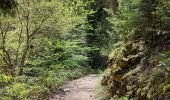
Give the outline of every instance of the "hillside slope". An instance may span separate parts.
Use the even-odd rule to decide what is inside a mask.
[[[170,78],[169,80],[170,74],[170,33],[166,33],[168,34],[162,34],[158,36],[157,43],[156,41],[152,41],[152,43],[148,45],[147,41],[142,41],[142,40],[135,42],[130,42],[125,44],[121,47],[117,49],[110,56],[110,60],[108,61],[109,67],[107,71],[106,69],[106,74],[103,76],[102,85],[105,86],[109,87],[109,91],[110,97],[114,97],[116,95],[120,97],[123,96],[137,100],[146,100],[150,99],[150,100],[154,99],[161,100],[169,100],[170,98]]]

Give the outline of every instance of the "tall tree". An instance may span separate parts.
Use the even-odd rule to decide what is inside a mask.
[[[95,12],[92,14],[88,15],[88,24],[90,28],[89,28],[87,32],[88,32],[87,37],[87,44],[93,49],[89,52],[89,56],[91,59],[90,64],[93,68],[97,67],[104,66],[106,65],[105,61],[107,58],[106,56],[102,55],[102,50],[107,50],[109,46],[113,39],[112,38],[112,26],[113,26],[110,19],[112,17],[112,13],[109,11],[110,5],[108,2],[109,1],[101,0],[95,0],[92,4],[91,2],[90,8]]]

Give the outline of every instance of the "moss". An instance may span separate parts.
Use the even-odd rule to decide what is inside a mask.
[[[165,66],[160,66],[161,63],[165,63],[165,57],[166,58],[170,59],[167,56],[163,55],[164,57],[159,56],[159,52],[155,51],[153,51],[158,53],[154,53],[150,51],[142,51],[147,49],[143,46],[145,42],[137,43],[139,42],[135,43],[130,42],[132,43],[127,43],[123,45],[118,49],[111,54],[110,59],[114,59],[110,65],[110,73],[107,74],[108,78],[106,79],[108,83],[106,84],[109,88],[109,93],[110,93],[112,97],[116,95],[119,97],[124,96],[128,96],[130,100],[131,99],[135,98],[135,100],[150,100],[157,99],[159,96],[159,100],[163,100],[164,96],[165,97],[169,99],[170,97],[168,96],[170,93],[170,78],[169,80],[170,74],[170,66],[169,68],[166,60],[166,64],[163,65]],[[164,59],[164,60],[160,60],[163,59]]]
[[[163,93],[169,93],[170,91],[170,84],[168,84],[164,86],[163,89]]]

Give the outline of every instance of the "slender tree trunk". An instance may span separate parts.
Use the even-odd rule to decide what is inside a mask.
[[[26,48],[23,52],[23,53],[20,63],[19,71],[19,75],[23,75],[25,63],[26,59],[29,49],[29,41],[30,43],[29,38],[28,36],[27,41]]]
[[[26,58],[28,50],[26,50],[23,54],[22,58],[20,64],[21,62],[19,69],[19,75],[23,75],[23,74],[25,63]]]

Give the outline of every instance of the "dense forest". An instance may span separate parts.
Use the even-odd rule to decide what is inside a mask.
[[[100,82],[103,94],[97,96],[101,96],[100,100],[170,100],[170,0],[0,0],[0,100],[49,100],[52,94],[56,92],[65,82],[90,74],[102,74],[102,78]]]

